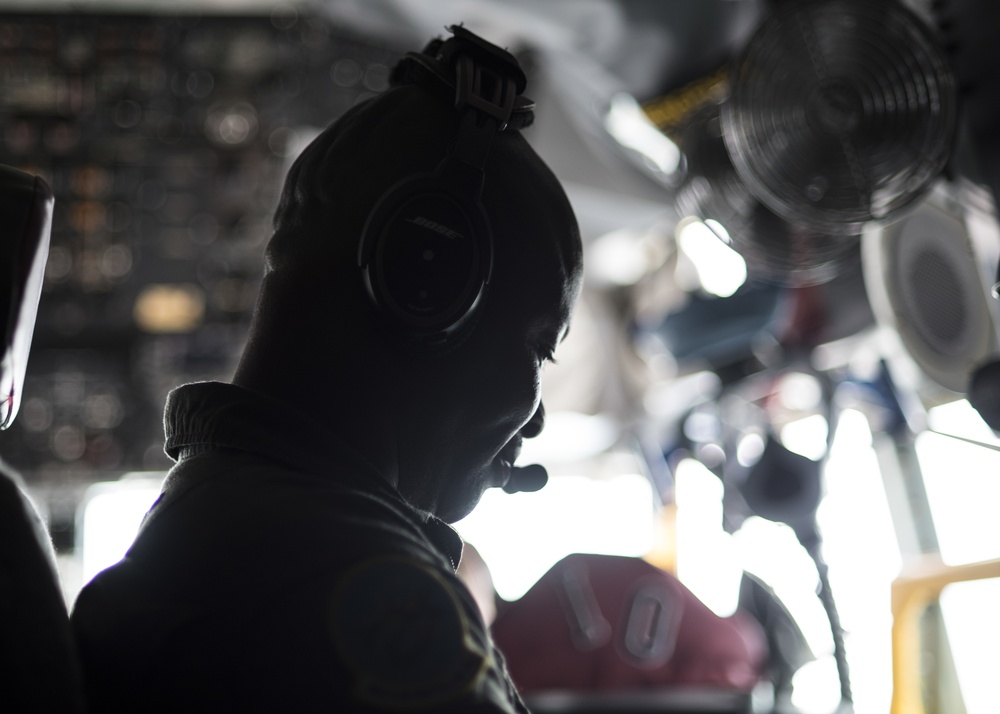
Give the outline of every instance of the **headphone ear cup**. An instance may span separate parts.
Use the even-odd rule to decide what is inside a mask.
[[[492,236],[484,211],[477,201],[473,206],[461,200],[437,174],[408,180],[389,190],[378,202],[369,217],[359,247],[359,263],[368,295],[376,309],[392,327],[410,341],[418,344],[439,345],[451,340],[471,322],[488,286],[492,267]]]

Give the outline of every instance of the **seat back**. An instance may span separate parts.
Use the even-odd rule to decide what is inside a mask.
[[[522,598],[502,608],[492,627],[493,638],[506,659],[508,671],[533,711],[571,714],[651,711],[666,712],[745,712],[755,687],[765,676],[767,641],[758,623],[740,612],[729,618],[719,618],[673,576],[640,559],[605,555],[571,554],[552,567]]]
[[[18,475],[0,461],[0,710],[22,712],[84,712],[82,683],[50,538]],[[18,411],[48,250],[54,199],[48,185],[40,178],[0,164],[0,354],[0,428],[8,427]]]
[[[17,413],[44,275],[45,263],[47,259],[54,202],[52,191],[43,179],[11,167],[0,165],[0,350],[0,428],[7,428]]]

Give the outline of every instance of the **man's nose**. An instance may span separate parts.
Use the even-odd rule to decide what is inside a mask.
[[[544,404],[540,402],[535,412],[529,420],[521,430],[522,435],[526,438],[533,438],[538,436],[544,428],[545,416]]]

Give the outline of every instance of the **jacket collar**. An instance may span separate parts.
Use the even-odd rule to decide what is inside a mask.
[[[435,516],[413,506],[377,471],[373,465],[337,434],[299,410],[275,399],[238,385],[218,382],[200,382],[179,386],[168,395],[164,413],[165,453],[177,462],[206,451],[231,450],[254,454],[296,470],[336,481],[360,490],[376,493],[404,507],[422,527],[428,538],[457,567],[462,551],[462,540],[452,527]]]

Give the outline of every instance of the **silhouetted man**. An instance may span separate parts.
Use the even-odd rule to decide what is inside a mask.
[[[448,524],[468,514],[488,487],[537,488],[545,481],[541,467],[515,468],[522,438],[538,435],[543,425],[539,374],[567,328],[581,273],[581,244],[571,208],[555,178],[516,129],[530,120],[530,103],[523,98],[524,76],[510,55],[455,27],[455,36],[408,57],[396,68],[394,88],[346,113],[306,148],[289,172],[266,253],[266,271],[247,344],[232,384],[206,383],[181,386],[170,395],[165,414],[166,452],[177,461],[127,557],[83,589],[73,614],[93,711],[523,711],[468,590],[454,577],[463,544]]]

